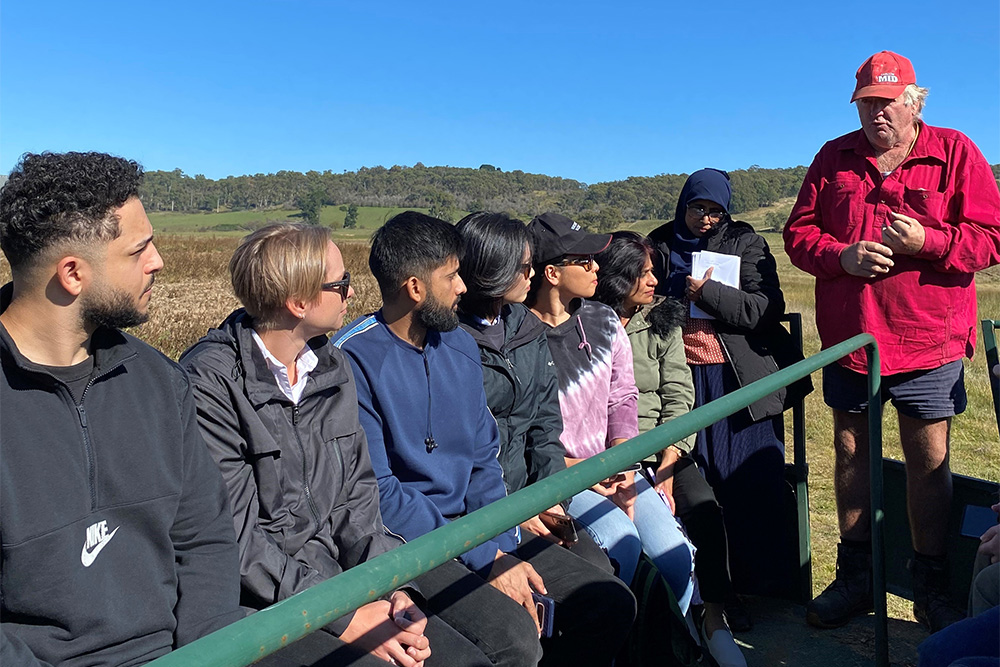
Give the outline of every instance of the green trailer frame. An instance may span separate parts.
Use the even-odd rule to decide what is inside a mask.
[[[478,545],[544,509],[661,450],[666,443],[675,442],[743,408],[762,397],[801,378],[864,346],[868,357],[868,383],[870,399],[880,394],[880,361],[874,337],[863,333],[604,452],[517,492],[363,564],[178,649],[152,662],[157,667],[185,666],[192,664],[238,666],[252,663],[422,574]],[[872,465],[871,470],[875,612],[875,664],[888,666],[888,644],[883,542],[882,465]],[[882,460],[881,401],[870,400],[869,423],[872,461]]]
[[[987,363],[987,368],[998,429],[1000,434],[1000,379],[993,375],[992,369],[1000,363],[997,346],[996,329],[1000,327],[1000,321],[985,319],[981,321],[983,337],[983,345]]]

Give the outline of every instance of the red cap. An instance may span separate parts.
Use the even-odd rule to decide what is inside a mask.
[[[867,59],[856,72],[857,84],[851,102],[864,97],[878,97],[890,99],[894,99],[900,95],[907,85],[916,83],[915,73],[912,64],[907,58],[889,51],[882,51]]]

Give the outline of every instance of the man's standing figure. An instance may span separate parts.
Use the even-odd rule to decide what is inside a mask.
[[[919,87],[910,60],[886,50],[870,57],[856,72],[857,84],[851,101],[856,103],[862,128],[824,144],[810,167],[784,231],[785,247],[793,264],[816,276],[816,320],[824,349],[863,332],[874,334],[881,354],[882,401],[891,400],[897,411],[907,477],[908,511],[915,555],[909,566],[913,575],[914,613],[919,621],[935,631],[961,617],[947,600],[946,532],[953,485],[948,464],[950,420],[966,408],[962,358],[973,356],[976,323],[975,272],[1000,262],[1000,194],[988,163],[975,145],[959,131],[928,126],[920,119],[928,89]],[[823,370],[824,401],[834,410],[835,488],[841,537],[835,581],[807,607],[807,622],[818,627],[834,627],[872,609],[869,480],[865,352],[861,349]]]
[[[190,385],[182,370],[156,350],[118,329],[145,322],[154,278],[164,265],[153,243],[153,230],[137,195],[143,172],[137,163],[99,153],[25,155],[0,193],[0,245],[11,267],[13,282],[0,289],[0,355],[2,366],[0,426],[0,619],[2,623],[0,662],[5,665],[60,664],[114,665],[143,663],[240,618],[238,553],[225,489],[199,432]]]

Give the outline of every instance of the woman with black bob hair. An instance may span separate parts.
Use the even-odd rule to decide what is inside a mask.
[[[518,303],[524,300],[518,297],[518,286],[523,282],[528,283],[532,274],[528,234],[523,223],[502,213],[478,212],[465,217],[456,225],[463,239],[463,257],[460,267],[460,273],[468,291],[462,296],[461,308],[464,312],[494,319],[499,316],[505,303],[505,296],[513,289],[512,302]]]
[[[512,493],[534,482],[565,469],[565,451],[559,440],[563,427],[558,400],[558,381],[547,344],[545,326],[523,305],[533,273],[528,231],[523,223],[502,213],[478,212],[465,217],[456,225],[463,241],[463,256],[459,271],[467,289],[459,304],[460,325],[474,337],[480,349],[487,403],[498,424],[501,447],[499,456],[508,493]],[[573,552],[611,571],[607,556],[584,533],[573,547]],[[533,517],[520,525],[523,529],[541,537],[562,543],[542,520],[555,521],[551,515]],[[557,515],[565,515],[561,504],[549,510]]]
[[[498,424],[500,447],[499,460],[508,494],[565,469],[564,450],[559,439],[563,429],[558,396],[558,382],[546,337],[546,326],[523,305],[533,273],[528,231],[523,223],[502,213],[478,212],[465,217],[456,225],[464,244],[459,273],[468,288],[459,305],[460,326],[473,336],[480,350],[487,404]],[[555,633],[561,637],[559,656],[562,664],[610,665],[625,639],[635,613],[635,603],[630,591],[615,578],[608,558],[581,527],[579,532],[561,504],[522,522],[517,556],[531,565],[542,577],[549,595],[555,602]],[[600,615],[592,614],[597,607],[605,611]]]
[[[655,292],[685,300],[683,341],[695,388],[695,406],[701,406],[802,359],[801,351],[780,321],[786,307],[774,258],[764,237],[745,222],[734,220],[729,214],[732,192],[728,173],[714,169],[702,169],[690,175],[681,190],[674,220],[649,233],[654,249],[654,269],[658,283]],[[786,406],[812,390],[808,378],[771,394],[699,432],[693,454],[724,509],[734,586],[741,592],[759,594],[788,594],[793,584],[788,573],[797,571],[785,526],[784,434],[782,414]],[[700,276],[691,275],[695,252],[706,252],[739,257],[739,283],[736,287],[712,278],[712,269]],[[688,304],[695,304],[709,319],[693,317]]]
[[[684,305],[678,299],[654,295],[658,280],[653,273],[653,246],[647,238],[634,231],[613,232],[610,245],[595,257],[599,265],[597,287],[594,299],[611,307],[620,317],[632,350],[634,375],[638,393],[637,405],[639,432],[643,433],[690,411],[694,403],[694,388],[685,356],[681,328],[685,318]],[[721,667],[738,667],[747,665],[724,618],[724,604],[734,596],[729,574],[726,532],[721,509],[712,490],[689,455],[696,441],[693,435],[667,447],[656,456],[645,461],[643,472],[674,514],[680,519],[696,549],[694,565],[704,606],[696,616],[705,647]]]

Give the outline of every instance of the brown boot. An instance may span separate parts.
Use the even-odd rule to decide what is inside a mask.
[[[964,614],[954,607],[950,598],[948,582],[947,560],[943,557],[929,557],[918,553],[906,563],[913,577],[913,612],[916,619],[932,633],[936,632],[964,618]]]
[[[838,544],[837,571],[835,580],[818,596],[807,605],[807,622],[814,627],[823,628],[833,628],[843,626],[854,616],[870,613],[874,610],[873,598],[871,546],[857,543],[847,544],[843,543]]]

